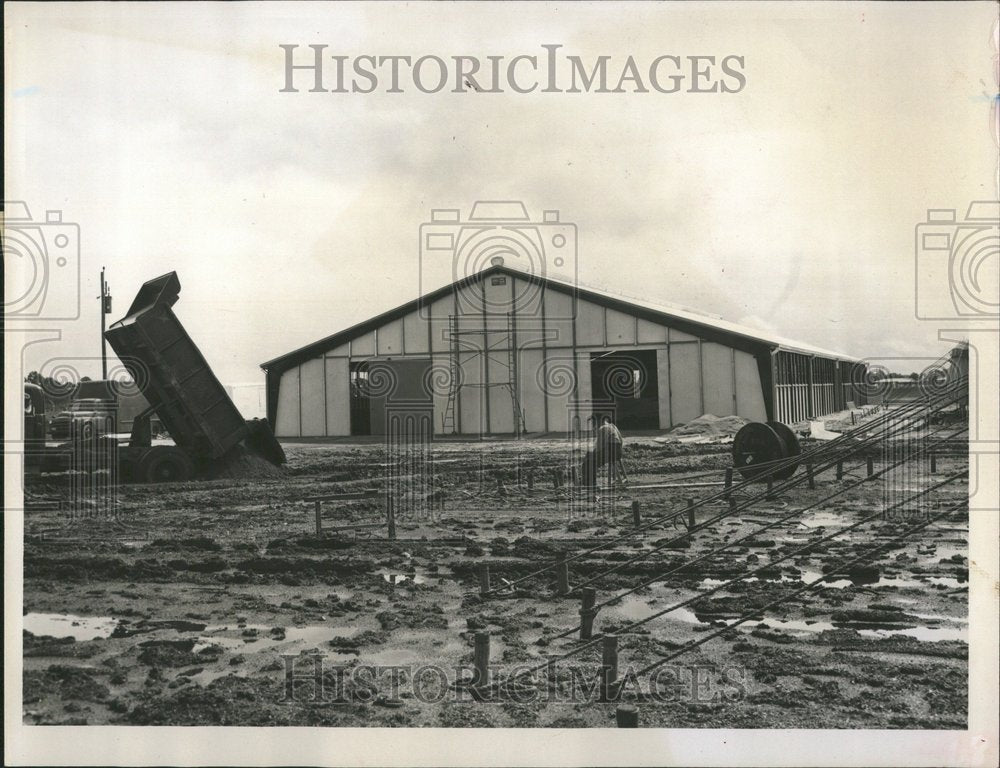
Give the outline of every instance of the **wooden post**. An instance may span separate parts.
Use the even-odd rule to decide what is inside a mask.
[[[853,412],[852,410],[851,415],[852,426],[856,426],[856,417],[854,411]]]
[[[396,539],[396,526],[394,506],[392,497],[390,494],[387,498],[386,508],[387,516],[388,537],[391,541]]]
[[[640,502],[637,500],[633,500],[631,506],[633,518],[633,523],[636,528],[641,527],[641,517]]]
[[[489,685],[490,635],[488,632],[476,632],[475,636],[474,655],[474,664],[475,674],[473,682],[473,688],[482,688]]]
[[[602,701],[615,700],[615,684],[618,678],[618,635],[610,634],[602,637],[602,661],[600,695]]]
[[[766,499],[770,500],[774,498],[773,489],[773,479],[768,477],[767,484],[767,490]]]
[[[321,502],[317,500],[315,503],[315,520],[316,536],[321,538],[322,534],[322,525],[321,506]]]
[[[583,589],[582,599],[582,603],[580,611],[581,618],[580,639],[584,640],[588,640],[592,637],[595,614],[593,607],[596,602],[596,588],[588,587]]]
[[[838,481],[843,479],[843,461],[838,461],[836,467],[836,478]]]
[[[870,456],[866,458],[866,466],[867,476],[870,477],[874,474],[874,458]]]
[[[567,595],[570,591],[569,582],[569,574],[568,563],[566,559],[566,554],[563,550],[557,554],[556,563],[556,574],[557,580],[556,591],[558,595],[563,596]]]
[[[633,705],[622,705],[616,708],[616,723],[619,728],[638,728],[638,713],[637,708]]]
[[[733,469],[728,467],[725,471],[725,486],[726,492],[724,497],[728,500],[731,496],[730,490],[732,486],[733,482]]]
[[[554,489],[558,490],[560,486],[560,474],[558,468],[553,468],[552,473],[552,481]]]
[[[687,498],[687,526],[690,531],[695,525],[695,521],[694,500],[691,498]]]
[[[936,473],[937,467],[936,455],[933,451],[930,454],[930,473]]]
[[[481,563],[479,567],[479,576],[480,596],[487,596],[491,589],[490,582],[490,572],[488,563]]]
[[[815,483],[814,466],[812,462],[807,462],[807,467],[808,489],[815,489]]]
[[[572,484],[577,487],[578,484],[578,474],[576,465],[575,464],[571,466],[571,474]]]

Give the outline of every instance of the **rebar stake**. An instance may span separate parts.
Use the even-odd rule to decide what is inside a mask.
[[[581,617],[580,634],[580,640],[588,640],[592,637],[594,620],[596,613],[593,609],[596,602],[596,588],[588,587],[583,589],[580,613]]]
[[[491,589],[490,580],[490,571],[488,563],[481,563],[479,567],[479,577],[480,595],[486,597]]]
[[[556,572],[557,580],[556,591],[559,596],[564,596],[568,594],[570,590],[569,585],[569,570],[565,552],[561,551],[557,553],[556,562]]]
[[[484,688],[489,685],[490,672],[489,668],[490,654],[490,634],[487,632],[476,632],[475,636],[474,655],[474,665],[475,675],[473,681],[473,688]]]
[[[613,634],[607,634],[602,639],[602,653],[601,686],[600,691],[601,701],[607,702],[615,699],[616,692],[615,688],[618,677],[618,636]]]

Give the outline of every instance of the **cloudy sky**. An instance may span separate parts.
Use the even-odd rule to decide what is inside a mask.
[[[861,356],[936,356],[945,348],[937,339],[937,325],[914,317],[914,228],[931,208],[960,208],[996,196],[997,149],[990,132],[990,95],[995,93],[995,4],[782,3],[604,4],[34,4],[5,6],[5,200],[25,200],[37,220],[52,208],[80,226],[83,312],[78,322],[61,325],[63,340],[34,346],[25,354],[28,371],[54,358],[99,356],[98,274],[106,265],[119,318],[143,281],[175,269],[184,287],[176,311],[225,383],[263,381],[259,363],[415,297],[419,287],[418,228],[436,207],[469,209],[476,199],[521,199],[535,217],[552,208],[579,228],[578,268],[581,281],[623,293],[699,309],[809,343]],[[737,93],[419,93],[309,93],[284,93],[284,44],[326,44],[328,55],[540,56],[553,42],[588,61],[607,54],[616,73],[629,55],[646,64],[660,55],[743,56],[746,87]],[[451,264],[425,264],[424,284],[446,282]],[[84,374],[99,375],[97,362],[83,361]]]

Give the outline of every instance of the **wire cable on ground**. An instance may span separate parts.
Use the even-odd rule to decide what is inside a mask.
[[[883,516],[888,512],[908,504],[936,490],[964,477],[966,473],[957,473],[893,505],[837,531],[815,539],[803,546],[771,561],[766,565],[751,570],[680,602],[663,609],[618,630],[615,634],[624,634],[680,608],[689,605],[745,579],[812,549],[816,546]],[[603,635],[599,635],[554,659],[549,659],[543,664],[524,670],[526,674],[543,669],[558,661],[564,660],[600,643]],[[831,575],[845,566],[837,565],[824,576]],[[755,610],[755,615],[771,605]],[[895,541],[898,536],[889,541]]]
[[[832,467],[847,456],[870,444],[886,440],[887,434],[879,433],[863,438],[859,443],[847,440],[862,429],[866,431],[887,421],[886,416],[846,433],[842,436],[797,456],[784,460],[787,466],[800,463],[805,459],[822,455],[826,463],[813,470],[813,475]],[[740,483],[707,496],[689,506],[679,508],[603,543],[567,556],[564,561],[571,562],[631,538],[649,529],[730,495],[735,491],[744,491],[756,484],[756,480],[745,480]],[[737,505],[726,514],[732,514],[747,508],[760,500],[800,485],[808,480],[808,474],[797,477],[793,477],[757,494],[750,499]],[[553,563],[487,592],[485,597],[511,588],[552,570],[557,566]],[[935,409],[939,409],[965,396],[961,394],[945,395],[936,400]],[[916,409],[911,405],[905,406],[902,415],[894,411],[893,419],[908,418],[906,414],[912,410],[926,410],[926,404],[920,403]],[[896,424],[897,429],[901,431],[910,428],[905,424]]]

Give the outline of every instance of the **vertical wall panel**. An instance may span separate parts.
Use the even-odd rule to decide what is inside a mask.
[[[656,349],[658,397],[659,421],[660,429],[670,429],[673,425],[671,410],[671,402],[669,366],[669,352],[668,348]]]
[[[526,349],[521,352],[519,365],[518,376],[520,387],[519,397],[525,419],[526,427],[529,432],[541,432],[546,430],[544,393],[542,386],[544,384],[543,353],[542,349]]]
[[[549,349],[546,353],[546,361],[547,381],[546,396],[549,419],[549,431],[568,432],[568,421],[567,416],[573,390],[572,383],[576,378],[576,366],[569,350],[564,349],[556,350]]]
[[[652,323],[642,319],[638,319],[638,342],[643,344],[650,343],[660,344],[666,342],[667,329],[661,325]]]
[[[737,390],[737,415],[752,421],[766,421],[766,407],[756,359],[748,353],[740,351],[735,351]]]
[[[443,420],[447,406],[450,382],[448,373],[451,369],[449,355],[432,355],[432,373],[430,377],[431,390],[434,410],[433,419],[433,429],[435,434],[443,434]]]
[[[573,337],[573,302],[570,296],[550,290],[546,290],[544,295],[545,325],[548,336],[547,347],[571,347]]]
[[[581,346],[588,345],[603,346],[605,342],[604,308],[600,306],[580,299],[578,303],[578,312],[576,325],[577,331],[577,344]]]
[[[513,404],[510,390],[505,386],[491,386],[486,390],[489,394],[489,423],[488,432],[497,434],[508,434],[514,432]],[[488,360],[489,370],[489,381],[495,383],[509,382],[509,373],[506,364],[506,356],[491,355]]]
[[[401,318],[382,326],[378,330],[377,339],[378,355],[397,355],[402,354],[403,344],[403,322]]]
[[[701,415],[701,403],[699,365],[699,349],[696,343],[670,344],[669,352],[670,380],[672,399],[673,422],[675,425],[687,422]]]
[[[735,410],[733,379],[732,352],[730,348],[718,344],[705,342],[702,346],[702,358],[704,369],[704,412],[718,416],[732,415]]]
[[[473,386],[463,386],[460,393],[461,432],[467,434],[481,434],[487,431],[485,400],[482,396],[483,388]],[[478,353],[462,353],[460,357],[465,384],[477,384],[483,382],[483,356]]]
[[[376,354],[375,339],[375,332],[373,331],[356,338],[351,341],[351,356],[356,358],[373,356]]]
[[[326,382],[324,370],[324,362],[322,358],[318,358],[307,361],[300,366],[301,420],[301,435],[305,437],[316,437],[325,436],[326,432],[325,391]]]
[[[625,314],[608,308],[606,317],[607,329],[607,343],[612,346],[620,344],[631,345],[636,342],[636,320],[634,316]]]
[[[578,351],[576,361],[577,391],[576,398],[580,401],[588,401],[593,398],[591,374],[590,355],[590,351]]]
[[[276,437],[300,437],[299,424],[299,368],[295,367],[282,374],[280,381],[275,428]]]
[[[406,354],[428,354],[428,322],[417,310],[403,317],[403,331],[404,337],[403,346]]]
[[[542,286],[523,279],[509,278],[514,284],[513,292],[515,311],[518,316],[522,317],[533,326],[537,326],[542,318],[543,294]]]
[[[433,352],[448,352],[450,348],[448,339],[449,319],[450,315],[454,314],[454,298],[449,295],[434,302],[430,308],[431,318],[430,325],[432,349]]]
[[[461,285],[457,287],[458,307],[458,314],[465,315],[482,315],[484,306],[483,301],[483,287],[480,281]]]
[[[346,436],[350,434],[350,402],[349,379],[349,359],[342,357],[327,357],[326,362],[326,400],[327,434],[331,436]]]

